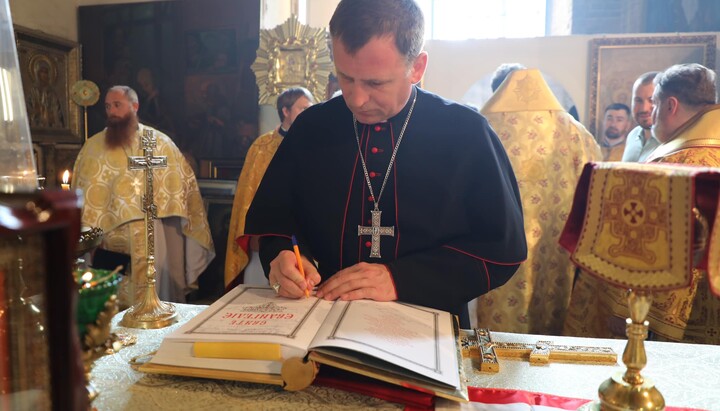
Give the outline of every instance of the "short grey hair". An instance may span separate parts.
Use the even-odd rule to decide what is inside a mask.
[[[509,74],[515,71],[520,70],[524,70],[528,68],[520,63],[504,63],[497,67],[492,76],[491,83],[491,89],[494,93],[503,82]]]
[[[128,86],[122,85],[116,85],[108,89],[107,93],[115,91],[122,92],[131,103],[135,104],[139,104],[139,99],[137,94],[135,90]]]
[[[674,97],[682,104],[692,107],[700,108],[704,106],[716,104],[717,100],[716,81],[716,75],[714,71],[696,63],[674,65],[657,75],[653,81],[656,87],[655,92],[658,98],[663,99],[670,97]]]

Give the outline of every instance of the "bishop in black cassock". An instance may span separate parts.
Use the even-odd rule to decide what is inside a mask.
[[[303,255],[315,263],[324,281],[342,269],[361,262],[385,264],[391,273],[399,301],[443,309],[460,316],[462,327],[469,327],[466,302],[504,284],[513,274],[527,254],[520,196],[514,174],[503,147],[483,116],[474,110],[414,87],[403,110],[385,122],[377,124],[357,124],[357,142],[352,113],[341,96],[309,108],[298,117],[271,162],[254,198],[246,222],[246,234],[261,235],[260,252],[265,272],[269,274],[269,263],[283,250],[292,250],[290,235],[296,235]],[[379,235],[379,258],[370,256],[373,241],[372,224],[373,197],[367,183],[371,182],[381,215],[380,227],[392,228],[393,235]],[[415,97],[416,102],[383,190],[379,195],[392,154]],[[363,158],[367,165],[367,179],[362,164]]]

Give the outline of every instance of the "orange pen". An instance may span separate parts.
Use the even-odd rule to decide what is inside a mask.
[[[302,263],[301,256],[298,245],[296,237],[292,234],[292,240],[293,248],[297,262],[298,268],[303,277],[304,278],[305,278],[305,274],[304,269]],[[310,297],[309,290],[306,283],[305,296]]]

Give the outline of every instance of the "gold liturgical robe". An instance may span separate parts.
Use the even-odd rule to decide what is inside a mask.
[[[128,156],[142,156],[140,136],[144,129],[151,128],[141,124],[129,147],[109,150],[105,143],[105,130],[88,139],[79,154],[73,169],[73,187],[83,191],[85,199],[82,212],[82,223],[87,226],[99,227],[105,232],[102,248],[131,255],[132,279],[127,304],[132,304],[133,296],[140,285],[145,284],[146,262],[146,235],[142,200],[145,190],[145,171],[128,169]],[[168,167],[154,169],[154,199],[159,220],[155,223],[157,283],[161,299],[181,302],[215,255],[214,248],[203,203],[193,171],[181,153],[168,136],[153,129],[157,140],[156,156],[167,156]]]
[[[626,146],[626,142],[610,147],[601,146],[602,154],[604,161],[621,161]]]
[[[522,199],[525,228],[528,247],[528,257],[508,283],[480,297],[477,303],[478,326],[506,332],[548,334],[560,334],[571,294],[574,269],[567,252],[558,245],[558,239],[571,207],[575,185],[585,163],[602,159],[600,148],[591,134],[568,114],[554,96],[539,71],[532,69],[512,72],[481,111],[498,135],[511,161],[518,183]]]
[[[259,136],[249,149],[238,181],[233,204],[227,244],[224,280],[227,287],[247,265],[249,260],[248,253],[249,244],[246,240],[239,245],[237,241],[244,233],[247,212],[267,168],[283,138],[277,129]]]
[[[719,233],[714,229],[711,237],[708,263],[712,281],[707,281],[707,270],[694,270],[692,285],[675,290],[653,293],[653,303],[647,318],[650,324],[650,329],[662,339],[700,343],[720,344],[720,298],[712,294],[711,287],[720,293],[720,276],[718,276],[717,257],[720,245]],[[574,291],[570,308],[572,315],[568,317],[565,328],[566,334],[593,337],[624,337],[624,323],[620,320],[629,316],[625,289],[612,286],[583,272],[579,277]],[[701,166],[720,167],[720,106],[714,106],[700,113],[678,129],[669,141],[659,146],[648,158],[648,162],[673,163]],[[687,219],[690,210],[675,214],[677,219]],[[678,242],[679,234],[668,233]],[[717,197],[704,201],[716,204]],[[672,211],[676,211],[680,206],[675,204]],[[716,226],[719,219],[715,216]],[[702,194],[701,188],[696,193]],[[678,228],[677,233],[684,232]]]

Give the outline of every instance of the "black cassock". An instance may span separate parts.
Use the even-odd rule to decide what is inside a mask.
[[[502,145],[484,117],[472,109],[416,88],[417,100],[380,199],[381,227],[394,227],[394,236],[380,236],[380,258],[370,258],[371,235],[358,236],[358,225],[371,227],[371,212],[374,206],[363,169],[353,126],[353,117],[341,96],[309,108],[296,119],[269,166],[248,212],[245,234],[262,236],[260,253],[265,272],[269,273],[269,263],[282,250],[291,248],[290,236],[296,234],[303,255],[316,262],[324,280],[341,269],[362,262],[386,264],[392,274],[399,300],[449,311],[462,317],[461,325],[468,328],[466,302],[503,284],[510,278],[527,254],[520,197],[515,177]],[[413,100],[412,94],[405,108],[387,122],[372,125],[356,124],[374,195],[379,194],[392,153]]]

